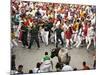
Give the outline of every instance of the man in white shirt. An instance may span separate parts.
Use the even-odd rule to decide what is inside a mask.
[[[69,71],[73,71],[73,68],[69,65],[65,65],[65,63],[62,69],[63,72]]]
[[[38,62],[35,69],[34,67],[33,69],[33,73],[40,73],[42,71],[40,69],[41,63]]]

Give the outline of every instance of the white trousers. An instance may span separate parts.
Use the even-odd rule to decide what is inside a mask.
[[[19,37],[21,25],[20,23],[15,33],[15,36],[18,37]]]
[[[14,38],[12,41],[12,43],[14,46],[18,46],[18,44]]]
[[[96,44],[95,37],[87,37],[88,45],[87,43],[87,48],[88,50],[91,44],[93,39],[94,46],[95,48]]]
[[[74,35],[73,33],[73,39],[75,43],[77,40],[77,33],[75,33]]]
[[[12,50],[14,46],[12,42],[10,44],[11,48]]]
[[[41,35],[42,41],[45,42],[45,37],[44,30],[41,30],[41,33],[40,31]]]
[[[73,45],[77,48],[81,45],[82,39],[82,38],[83,37],[79,36],[78,35],[76,43]]]
[[[94,49],[96,46],[96,35],[93,39],[94,43]]]
[[[73,43],[72,39],[66,39],[66,46],[67,48],[71,45],[68,44],[72,43],[71,44]]]
[[[45,31],[44,34],[45,40],[45,44],[48,45],[48,41],[49,31]]]
[[[56,38],[56,33],[54,34],[55,38],[55,45],[57,41],[56,40],[57,36]]]
[[[50,37],[50,40],[53,44],[55,41],[55,34],[52,33]]]
[[[50,72],[51,70],[51,64],[47,64],[49,65],[43,65],[41,71],[42,72]]]
[[[61,34],[63,41],[64,39],[64,32],[62,32]]]

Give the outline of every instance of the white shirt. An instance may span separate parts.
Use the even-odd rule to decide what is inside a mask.
[[[38,10],[33,10],[29,13],[33,16],[35,16],[35,14],[37,11]]]
[[[46,14],[42,17],[44,20],[48,20],[48,16]]]
[[[93,37],[95,33],[93,29],[93,27],[89,27],[91,28],[88,28],[87,36],[89,37]]]
[[[96,17],[94,15],[91,21],[91,23],[92,25],[96,23]]]
[[[29,7],[33,9],[33,3],[31,1]]]
[[[56,24],[56,27],[59,27],[60,23],[60,22],[59,20]]]
[[[51,63],[51,61],[49,60],[47,60],[42,63],[40,68],[41,72],[48,72],[52,71],[51,66],[52,68]]]
[[[40,70],[38,68],[34,68],[33,71],[33,73],[40,73]]]
[[[68,71],[73,71],[73,68],[72,67],[68,65],[64,65],[64,68],[63,66],[62,71],[65,71],[63,72]]]
[[[64,18],[65,14],[61,14],[62,18]]]
[[[44,13],[42,9],[40,7],[39,12],[41,13],[42,17]]]
[[[63,26],[65,32],[67,28],[68,30],[69,26],[68,25],[64,23],[64,25]]]

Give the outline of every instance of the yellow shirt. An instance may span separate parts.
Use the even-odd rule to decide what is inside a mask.
[[[15,39],[15,33],[13,33],[15,32],[11,33],[11,39]]]
[[[76,31],[79,29],[79,23],[77,21],[74,25],[75,32]]]
[[[84,17],[85,11],[80,11],[80,17]]]

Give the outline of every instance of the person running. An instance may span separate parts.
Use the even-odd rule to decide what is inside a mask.
[[[79,48],[81,44],[83,39],[83,34],[82,36],[83,32],[82,34],[82,27],[80,23],[77,35],[77,40],[75,44],[73,45],[77,48]]]
[[[23,47],[26,48],[24,47],[28,47],[27,34],[28,36],[28,27],[22,23],[21,31],[22,33],[22,37],[21,38]]]
[[[91,44],[93,39],[94,39],[95,35],[94,29],[92,25],[91,27],[91,22],[89,22],[89,27],[87,33],[87,41],[88,39],[87,50],[88,50]]]
[[[56,34],[56,47],[58,47],[59,41],[60,39],[61,43],[62,47],[64,43],[62,38],[61,34],[63,31],[59,25],[55,30]]]
[[[31,49],[32,44],[33,46],[33,41],[35,40],[37,44],[37,47],[40,48],[39,38],[38,37],[39,27],[37,23],[37,21],[31,28],[30,32],[31,38],[30,39],[30,43],[28,49]]]
[[[66,44],[66,48],[69,48],[71,43],[73,43],[72,39],[70,38],[72,38],[72,34],[69,28],[65,31]]]

